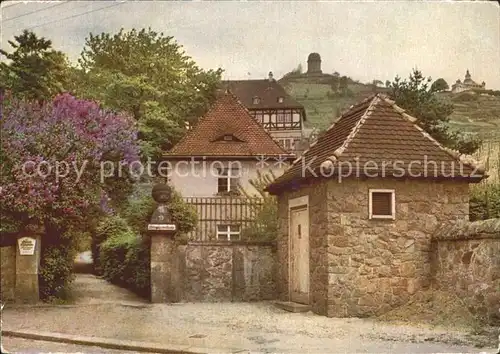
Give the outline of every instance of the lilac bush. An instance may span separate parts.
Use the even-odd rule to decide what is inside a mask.
[[[133,161],[138,160],[139,152],[135,123],[130,117],[101,109],[97,103],[85,100],[80,100],[68,94],[58,95],[52,102],[41,105],[37,103],[15,100],[7,95],[1,97],[2,109],[1,128],[2,134],[0,155],[2,166],[0,181],[1,214],[15,222],[44,225],[49,224],[63,228],[75,222],[80,223],[86,220],[90,209],[101,206],[108,212],[113,198],[117,202],[125,197],[132,183],[128,169],[124,169],[121,175],[108,178],[102,184],[100,170],[102,161],[112,161],[117,167],[119,163],[125,166]]]

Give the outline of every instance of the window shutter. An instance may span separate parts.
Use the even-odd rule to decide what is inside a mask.
[[[372,192],[372,215],[392,215],[392,194],[385,192]]]

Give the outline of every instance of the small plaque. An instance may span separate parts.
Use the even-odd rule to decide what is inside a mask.
[[[36,244],[36,240],[35,238],[27,237],[23,237],[18,239],[18,241],[19,251],[20,255],[34,255],[35,251]]]
[[[176,229],[176,225],[174,224],[148,224],[148,230],[151,231],[175,231]]]

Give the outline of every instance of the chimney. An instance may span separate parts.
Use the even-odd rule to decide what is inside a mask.
[[[270,82],[274,81],[273,77],[273,73],[271,72],[269,72],[268,76],[269,82]]]

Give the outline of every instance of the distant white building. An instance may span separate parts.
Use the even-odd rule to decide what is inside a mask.
[[[452,90],[450,90],[454,93],[457,93],[473,89],[485,89],[485,83],[483,80],[482,84],[478,84],[474,81],[471,78],[471,76],[468,69],[467,70],[465,75],[465,79],[462,83],[460,79],[457,80],[455,84],[452,85]]]

